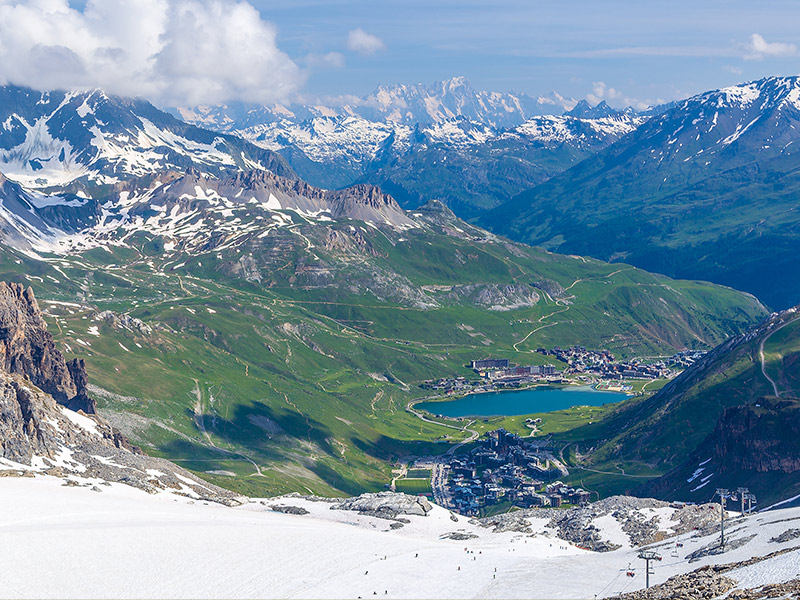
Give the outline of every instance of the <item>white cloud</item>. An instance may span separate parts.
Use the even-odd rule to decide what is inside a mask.
[[[735,75],[740,76],[744,73],[742,68],[731,65],[726,65],[722,67],[724,71],[726,71]]]
[[[744,53],[743,58],[750,60],[761,60],[766,57],[779,57],[792,56],[797,53],[797,47],[795,44],[779,42],[767,42],[764,37],[759,34],[755,33],[751,35],[749,42],[743,45]]]
[[[352,51],[366,56],[374,54],[385,49],[386,47],[385,43],[378,37],[365,31],[361,27],[348,32],[347,44],[347,48]]]
[[[609,87],[602,81],[598,81],[592,83],[592,92],[585,97],[590,104],[597,104],[603,100],[610,101],[621,97],[621,94],[616,89]]]
[[[277,45],[277,31],[273,25],[263,20],[255,8],[246,2],[227,0],[88,0],[83,12],[69,7],[68,0],[0,0],[0,83],[11,83],[42,89],[81,89],[98,87],[115,94],[146,97],[163,103],[178,104],[220,103],[231,99],[265,103],[283,99],[298,89],[304,78],[303,71]]]

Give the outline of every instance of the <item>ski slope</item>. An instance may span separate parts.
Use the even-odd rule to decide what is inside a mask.
[[[62,479],[52,477],[0,478],[0,586],[4,597],[271,598],[519,598],[584,598],[603,597],[644,587],[644,577],[636,549],[625,547],[611,553],[592,553],[543,534],[529,536],[514,532],[494,533],[461,517],[452,522],[449,511],[437,507],[426,517],[409,516],[410,523],[391,531],[389,521],[331,509],[331,503],[289,497],[255,501],[235,509],[165,493],[153,496],[124,485],[89,482],[93,487],[65,487]],[[800,545],[799,539],[780,544],[768,539],[800,524],[800,509],[792,508],[758,514],[728,526],[733,539],[755,535],[748,543],[725,554],[688,564],[682,557],[711,541],[715,536],[693,539],[690,533],[679,538],[685,547],[678,549],[674,539],[660,544],[664,560],[656,565],[652,584],[714,562],[732,562]],[[800,550],[737,571],[745,584],[782,581],[799,576]],[[273,503],[307,508],[308,515],[280,514],[269,509]],[[478,536],[468,540],[441,539],[442,535],[457,531]],[[636,577],[626,576],[629,563],[635,569]]]

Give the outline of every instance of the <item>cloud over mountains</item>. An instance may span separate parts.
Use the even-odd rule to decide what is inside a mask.
[[[281,100],[297,90],[304,81],[305,73],[277,46],[277,29],[246,2],[229,0],[89,0],[82,11],[71,8],[67,0],[0,0],[0,83],[11,83],[42,89],[82,89],[96,87],[121,95],[142,96],[164,103],[217,103],[235,99],[263,103]]]

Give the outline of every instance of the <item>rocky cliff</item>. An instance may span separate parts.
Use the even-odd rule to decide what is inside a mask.
[[[0,370],[10,374],[22,375],[34,385],[51,396],[60,404],[76,411],[81,410],[88,414],[96,413],[96,404],[86,391],[87,377],[83,360],[74,359],[68,363],[56,347],[44,321],[41,312],[31,289],[14,283],[0,282]]]
[[[746,470],[761,473],[775,472],[790,473],[800,472],[800,401],[787,399],[761,398],[757,403],[727,409],[721,417],[714,432],[707,442],[707,446],[719,466],[720,472],[734,472],[738,470]]]
[[[638,494],[697,501],[710,497],[717,487],[734,488],[745,485],[760,498],[771,501],[777,489],[780,497],[792,496],[800,491],[800,401],[793,399],[762,397],[749,404],[727,408],[720,417],[714,430],[681,465],[638,490]]]

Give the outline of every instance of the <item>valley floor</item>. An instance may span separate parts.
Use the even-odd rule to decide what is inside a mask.
[[[593,553],[547,535],[529,536],[514,532],[494,533],[461,517],[454,523],[449,512],[436,506],[427,517],[409,516],[411,523],[392,531],[389,521],[331,509],[329,503],[289,497],[254,502],[235,509],[165,493],[153,496],[120,484],[68,488],[58,477],[0,479],[0,588],[4,597],[53,597],[222,598],[226,597],[383,598],[595,598],[644,587],[644,574],[636,550],[627,546],[610,553]],[[662,543],[663,562],[657,563],[651,582],[657,583],[707,564],[733,562],[800,545],[798,539],[780,543],[767,541],[800,523],[800,508],[791,508],[759,514],[729,525],[733,539],[754,538],[727,553],[688,564],[684,556],[713,541],[715,533],[704,537],[681,536],[680,558],[669,555],[676,542]],[[727,574],[747,586],[798,578],[800,550]],[[307,515],[280,514],[268,508],[276,503],[308,509]],[[442,535],[457,531],[478,536],[467,540],[442,539]],[[636,577],[626,577],[630,565],[636,569]]]

